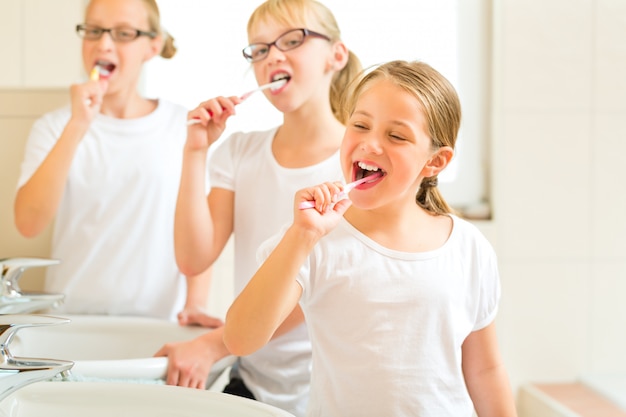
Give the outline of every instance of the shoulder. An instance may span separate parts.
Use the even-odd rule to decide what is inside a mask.
[[[186,120],[188,112],[187,108],[179,104],[170,101],[166,99],[159,99],[157,108],[155,112],[160,117],[166,117],[168,114],[170,117],[181,118]]]
[[[273,128],[265,131],[239,132],[233,133],[222,141],[218,146],[219,148],[226,149],[232,154],[242,155],[247,154],[255,154],[266,147],[272,140],[276,132],[277,128]]]

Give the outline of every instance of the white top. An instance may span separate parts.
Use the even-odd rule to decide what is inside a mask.
[[[76,150],[55,222],[51,257],[62,260],[59,265],[48,267],[45,286],[46,291],[66,294],[65,302],[56,312],[84,314],[136,315],[172,319],[183,308],[186,295],[186,281],[177,269],[174,256],[173,231],[175,207],[182,166],[182,151],[186,136],[186,109],[161,99],[156,110],[147,116],[135,119],[118,119],[98,114]],[[58,140],[71,115],[70,106],[46,114],[35,122],[28,139],[18,187],[26,183]]]
[[[490,244],[471,223],[451,215],[454,222],[453,230],[447,242],[440,249],[418,253],[400,252],[383,247],[358,231],[344,219],[315,246],[296,278],[303,288],[301,303],[313,344],[313,367],[309,416],[390,416],[469,417],[473,415],[473,405],[467,392],[462,371],[461,345],[469,333],[487,326],[495,317],[500,295],[499,277],[496,256]],[[272,239],[261,251],[267,254],[278,241]]]
[[[300,189],[327,181],[342,180],[338,151],[325,161],[310,167],[291,169],[280,166],[274,157],[271,148],[276,128],[262,132],[240,133],[232,135],[216,148],[210,160],[211,186],[235,191],[234,236],[235,289],[236,295],[242,290],[259,267],[256,257],[256,253],[261,243],[278,232],[284,224],[290,223],[293,219],[294,194]],[[298,416],[304,415],[309,392],[311,348],[305,324],[271,341],[257,352],[239,359],[237,372],[257,399],[286,410]]]

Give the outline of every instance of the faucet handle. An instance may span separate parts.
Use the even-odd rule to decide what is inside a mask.
[[[20,294],[21,290],[17,282],[25,270],[32,267],[39,267],[55,265],[60,263],[60,261],[55,259],[35,258],[23,257],[25,258],[8,258],[0,259],[0,274],[2,295],[7,296],[16,296]]]
[[[8,350],[8,347],[14,336],[17,331],[23,328],[63,324],[69,323],[71,319],[43,315],[25,314],[0,314],[0,350],[4,356],[12,357]]]

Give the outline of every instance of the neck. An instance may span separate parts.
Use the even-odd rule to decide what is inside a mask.
[[[117,93],[107,94],[104,99],[100,112],[105,115],[116,118],[123,119],[129,119],[142,117],[148,115],[156,108],[157,104],[156,100],[149,100],[140,96],[136,91],[125,93]]]

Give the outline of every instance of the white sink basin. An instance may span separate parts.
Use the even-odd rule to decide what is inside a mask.
[[[0,402],[0,417],[108,417],[112,416],[119,417],[223,417],[249,417],[254,416],[293,417],[292,414],[260,402],[217,392],[206,391],[163,385],[150,385],[104,382],[68,382],[64,383],[50,382],[40,382],[25,387],[15,392]]]
[[[211,330],[198,327],[182,327],[175,323],[164,320],[136,317],[71,315],[58,315],[72,321],[66,324],[20,329],[10,344],[10,349],[14,356],[70,360],[76,362],[71,370],[72,379],[83,381],[114,380],[121,382],[137,382],[154,383],[165,379],[167,370],[167,357],[151,357],[166,343],[192,339]],[[227,357],[217,362],[213,367],[207,384],[208,388],[225,369],[234,362],[234,357]]]

